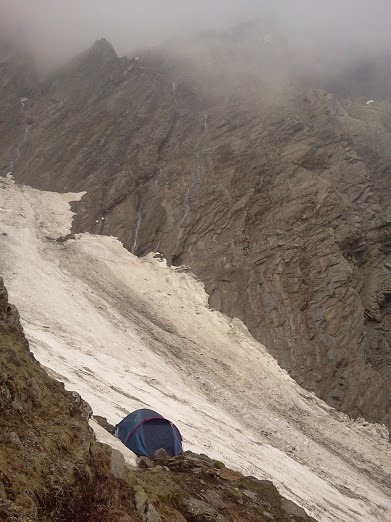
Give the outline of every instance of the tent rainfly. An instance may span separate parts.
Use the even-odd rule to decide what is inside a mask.
[[[162,448],[171,456],[179,455],[183,451],[182,444],[182,437],[176,426],[156,412],[149,409],[139,409],[128,415],[114,428],[113,435],[120,439],[128,448],[138,456],[145,456],[152,457],[155,451]]]

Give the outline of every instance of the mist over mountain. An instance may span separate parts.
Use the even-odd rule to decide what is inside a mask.
[[[130,0],[67,2],[60,0],[16,0],[0,0],[0,22],[1,34],[15,44],[28,46],[40,64],[59,64],[91,45],[95,40],[103,37],[110,41],[121,56],[138,48],[157,47],[168,41],[180,43],[185,36],[194,35],[206,31],[219,31],[256,19],[265,20],[268,24],[276,26],[290,47],[302,55],[302,60],[316,67],[320,64],[329,67],[349,61],[367,59],[390,49],[391,39],[388,28],[388,20],[391,14],[390,4],[385,0],[378,0],[375,6],[367,0],[331,0],[327,2],[276,0],[217,0],[213,2],[169,0],[162,2],[155,0],[144,1]]]
[[[73,278],[104,299],[103,309],[113,310],[114,325],[121,314],[120,341],[129,319],[139,325],[152,324],[151,344],[165,360],[190,376],[201,364],[205,377],[197,392],[210,402],[219,375],[221,388],[238,397],[233,416],[246,427],[250,415],[246,405],[252,386],[247,377],[238,392],[228,378],[257,360],[260,342],[279,364],[287,381],[316,395],[325,409],[343,417],[347,415],[359,423],[379,423],[370,433],[380,433],[384,441],[391,424],[391,42],[387,24],[390,4],[379,0],[376,10],[367,1],[295,2],[143,2],[84,2],[77,5],[40,0],[34,3],[1,1],[0,84],[0,173],[5,178],[1,219],[6,228],[2,261],[24,318],[31,314],[17,280],[41,279],[48,265],[48,283],[57,297],[40,306],[40,321],[29,330],[38,352],[56,366],[58,345],[75,348],[77,335],[84,335],[78,316],[61,308],[72,293],[93,323],[97,312],[94,300],[87,305]],[[154,252],[165,258],[173,274],[191,270],[207,291],[208,307],[244,324],[255,340],[250,351],[242,351],[233,365],[234,346],[217,337],[208,314],[208,334],[193,353],[194,340],[183,342],[191,328],[182,317],[189,306],[175,293],[176,312],[173,325],[159,316],[158,307],[171,313],[165,300],[144,298],[141,279],[139,297],[134,301],[136,282],[129,275],[139,264],[145,268]],[[378,464],[388,451],[373,438],[379,457],[366,456],[365,476],[376,489],[390,488]],[[310,435],[340,457],[337,428],[333,436]],[[98,408],[109,408],[94,380],[85,389]],[[254,363],[254,387],[261,396],[265,362]],[[61,366],[76,387],[84,387],[78,368],[69,370],[65,361]],[[389,508],[382,495],[371,519],[380,521]],[[320,477],[322,473],[302,447],[294,462],[310,463]],[[294,402],[287,404],[290,387],[279,395],[284,419]],[[150,400],[162,405],[166,400],[153,394],[155,374],[148,381]],[[63,236],[47,234],[49,223],[61,223]],[[56,262],[68,286],[55,287]],[[256,433],[272,444],[279,429],[261,435],[257,424]],[[136,360],[140,355],[133,341],[123,345]],[[96,357],[110,357],[107,341],[98,348]],[[354,460],[357,442],[348,440],[346,453]],[[331,515],[331,520],[346,520],[349,507]],[[287,431],[300,424],[301,415],[291,415]],[[114,327],[105,315],[101,339]],[[363,522],[369,516],[365,507],[354,504]],[[52,308],[53,323],[45,325],[45,309]],[[12,253],[22,260],[16,270],[10,260]],[[52,198],[22,185],[56,193]],[[321,520],[327,520],[327,507],[320,503]],[[153,270],[141,274],[147,288]],[[154,296],[160,295],[162,282],[157,278]],[[329,475],[326,481],[334,488],[339,481]],[[55,337],[47,342],[46,325]],[[23,237],[28,245],[28,256],[23,254]],[[55,200],[65,206],[59,215]],[[288,452],[285,440],[276,446]],[[303,502],[302,490],[293,496]],[[254,398],[254,411],[262,412]],[[113,347],[113,367],[118,364]]]

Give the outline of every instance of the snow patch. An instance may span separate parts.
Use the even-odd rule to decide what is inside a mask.
[[[81,194],[61,194],[41,192],[3,179],[0,194],[0,228],[7,236],[0,235],[0,272],[4,277],[12,302],[18,306],[30,345],[38,360],[64,381],[66,388],[78,391],[91,405],[95,414],[104,416],[114,425],[133,409],[144,407],[155,409],[178,425],[183,435],[186,449],[206,453],[245,473],[272,480],[284,495],[301,505],[319,521],[352,522],[383,522],[391,519],[391,486],[389,472],[391,446],[386,439],[386,433],[349,419],[299,387],[276,363],[263,346],[255,341],[241,322],[208,309],[208,299],[201,283],[181,267],[173,268],[150,255],[140,259],[128,252],[116,238],[83,234],[64,242],[51,241],[46,238],[64,236],[69,232],[72,218],[69,201],[80,199]],[[94,426],[111,446],[116,441]]]

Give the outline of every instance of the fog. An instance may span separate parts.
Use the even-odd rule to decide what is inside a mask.
[[[391,14],[391,2],[386,0],[139,0],[0,0],[0,31],[4,39],[12,39],[23,46],[27,45],[41,64],[60,63],[90,45],[96,39],[104,37],[112,43],[119,54],[127,54],[138,48],[157,46],[168,40],[179,39],[201,31],[220,30],[254,18],[273,19],[289,43],[299,49],[313,61],[321,57],[323,61],[330,61],[371,56],[371,54],[391,50],[391,36],[388,25]]]

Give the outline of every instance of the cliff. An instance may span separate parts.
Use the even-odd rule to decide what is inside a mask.
[[[246,53],[230,35],[213,50],[214,62],[209,64],[147,53],[136,58],[118,58],[108,42],[100,41],[53,76],[37,86],[24,108],[24,120],[10,121],[9,126],[20,133],[17,146],[10,133],[0,152],[4,172],[12,172],[16,180],[43,189],[58,191],[87,191],[77,208],[73,230],[117,236],[130,251],[139,255],[158,250],[174,265],[188,265],[206,285],[212,307],[243,320],[255,338],[261,341],[298,383],[342,411],[391,426],[390,251],[390,207],[391,103],[385,99],[368,104],[366,98],[346,98],[281,78],[281,88],[274,92],[262,70],[279,78],[280,70],[271,70],[269,64],[282,59],[279,53],[263,50],[266,66],[251,76],[253,56]],[[226,71],[239,71],[223,89],[218,89]]]

